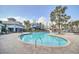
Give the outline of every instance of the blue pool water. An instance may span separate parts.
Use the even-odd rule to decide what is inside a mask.
[[[67,44],[69,42],[65,39],[60,37],[52,36],[47,35],[50,33],[44,32],[34,32],[30,34],[24,34],[20,36],[20,39],[25,42],[31,44],[35,44],[45,46],[63,46]]]

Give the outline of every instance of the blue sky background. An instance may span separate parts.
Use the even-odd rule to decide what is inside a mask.
[[[14,17],[18,16],[26,18],[38,20],[37,19],[42,16],[46,18],[48,21],[49,15],[50,17],[50,12],[57,6],[54,5],[0,5],[0,18],[4,18],[10,16],[16,16]],[[66,10],[66,14],[70,15],[72,20],[79,20],[79,6],[77,5],[72,5],[70,6],[66,6],[69,8]]]

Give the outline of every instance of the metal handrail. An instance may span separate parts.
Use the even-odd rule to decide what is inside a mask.
[[[35,49],[37,46],[37,40],[39,39],[36,39],[35,42]],[[40,37],[40,39],[42,45],[42,41]]]

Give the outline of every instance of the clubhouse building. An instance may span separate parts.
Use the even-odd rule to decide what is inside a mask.
[[[2,23],[0,25],[0,33],[3,27],[4,28],[5,28],[7,32],[23,32],[24,28],[24,27],[21,22],[15,20],[17,19],[14,18],[8,18],[8,21],[2,21]]]

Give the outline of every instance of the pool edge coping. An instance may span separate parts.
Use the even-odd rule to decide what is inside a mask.
[[[44,47],[49,47],[53,48],[54,47],[61,48],[69,46],[71,43],[69,39],[68,41],[68,38],[57,36],[55,37],[59,37],[62,38],[68,42],[66,45],[62,46],[47,46],[41,45],[37,45],[37,46],[41,47],[39,46]],[[34,46],[35,46],[35,44],[32,44],[22,41],[20,37],[21,35],[30,34],[31,32],[28,33],[28,32],[24,33],[23,33],[18,36],[18,40],[22,42],[23,43],[28,44]],[[53,35],[52,34],[52,36],[53,36]],[[55,35],[54,34],[54,36],[55,36]]]

